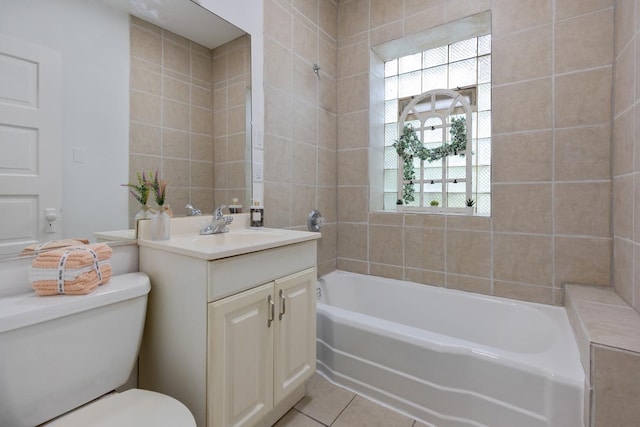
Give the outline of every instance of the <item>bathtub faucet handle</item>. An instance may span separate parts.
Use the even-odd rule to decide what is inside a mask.
[[[185,207],[186,210],[187,208],[187,216],[198,216],[202,215],[202,214],[201,210],[195,207],[191,204],[187,204]]]
[[[308,214],[307,223],[309,231],[314,232],[320,232],[322,226],[326,225],[326,220],[324,219],[319,211],[314,209]]]

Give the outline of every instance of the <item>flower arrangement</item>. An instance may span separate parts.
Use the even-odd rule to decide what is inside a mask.
[[[166,181],[159,179],[157,170],[151,179],[152,174],[137,173],[137,184],[122,184],[130,189],[130,194],[142,205],[140,211],[135,215],[136,233],[138,228],[138,221],[144,219],[151,219],[151,240],[166,240],[170,238],[170,218],[173,216],[169,205],[166,204],[167,186]],[[148,197],[152,191],[158,208],[157,210],[150,209],[147,205]]]
[[[149,196],[153,190],[153,192],[156,204],[160,207],[164,206],[166,199],[166,190],[167,184],[165,180],[159,179],[157,170],[155,174],[149,173],[148,175],[143,172],[142,174],[137,173],[137,183],[133,184],[130,183],[121,185],[130,188],[130,193],[142,206],[147,205]]]
[[[164,209],[170,212],[170,208],[168,204],[166,204],[167,184],[165,180],[159,179],[158,173],[156,170],[155,174],[151,173],[136,173],[137,183],[134,184],[130,183],[121,185],[130,188],[130,194],[141,204],[143,209],[151,211],[152,214],[155,211],[147,206],[149,196],[153,193],[154,198],[157,205],[160,209]]]
[[[130,183],[121,185],[130,188],[130,194],[143,206],[147,205],[148,198],[150,191],[150,186],[144,172],[142,174],[138,173],[136,174],[137,178],[137,184],[132,184]]]
[[[165,180],[158,180],[158,172],[156,171],[153,181],[151,181],[147,184],[149,184],[154,193],[156,203],[161,209],[165,203],[166,199],[166,187],[167,185]]]

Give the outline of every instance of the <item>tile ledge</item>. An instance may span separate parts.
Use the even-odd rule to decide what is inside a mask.
[[[568,315],[574,314],[580,325],[571,324],[574,329],[574,334],[584,333],[589,343],[612,347],[622,350],[626,350],[631,352],[640,353],[640,341],[636,333],[640,328],[640,315],[631,307],[609,286],[602,286],[571,284],[564,284],[565,308],[574,312]],[[580,327],[583,331],[576,331],[575,327]]]
[[[583,284],[564,283],[565,294],[572,298],[574,300],[579,300],[592,303],[616,306],[632,309],[615,291],[610,285],[603,286]]]

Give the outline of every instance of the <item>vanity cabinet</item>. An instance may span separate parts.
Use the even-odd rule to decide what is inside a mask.
[[[304,383],[315,371],[316,314],[315,309],[316,263],[316,241],[311,240],[218,259],[203,259],[150,246],[140,245],[140,270],[148,274],[152,285],[148,303],[147,316],[139,360],[139,387],[171,395],[184,403],[193,414],[199,427],[214,427],[271,426],[299,400],[304,396]]]
[[[209,345],[210,369],[208,373],[209,401],[209,426],[251,426],[256,424],[285,398],[308,379],[315,370],[315,342],[308,338],[315,336],[315,303],[314,292],[316,276],[314,267],[244,292],[209,304]]]

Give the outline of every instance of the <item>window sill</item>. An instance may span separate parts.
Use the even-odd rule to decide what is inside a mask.
[[[402,213],[423,213],[432,214],[453,215],[457,215],[474,216],[479,215],[474,212],[474,207],[463,207],[459,208],[447,207],[417,207],[401,206],[397,206],[395,211]]]

